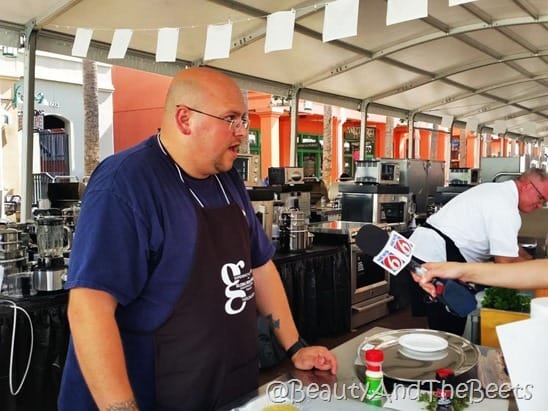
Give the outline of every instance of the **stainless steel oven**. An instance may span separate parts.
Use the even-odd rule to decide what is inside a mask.
[[[388,294],[390,286],[390,274],[374,263],[371,257],[364,255],[358,247],[353,243],[351,243],[350,262],[351,288],[351,300],[352,304],[351,309],[351,328],[357,327],[389,314],[388,303],[395,298]]]
[[[354,238],[360,228],[367,223],[352,221],[330,221],[309,224],[308,230],[315,235],[314,243],[341,243],[346,245],[349,251],[350,285],[350,306],[348,310],[350,317],[351,328],[355,328],[389,314],[388,303],[395,298],[389,294],[390,282],[390,274],[372,262],[371,258],[364,255],[355,243]]]

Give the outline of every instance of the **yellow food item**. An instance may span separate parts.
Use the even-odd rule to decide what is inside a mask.
[[[276,405],[271,405],[264,408],[263,409],[262,411],[298,411],[298,410],[295,406],[288,404],[274,404]]]

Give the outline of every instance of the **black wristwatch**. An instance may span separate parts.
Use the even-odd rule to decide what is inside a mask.
[[[291,359],[296,352],[305,347],[309,345],[300,337],[299,337],[297,341],[291,346],[286,350],[287,357]]]

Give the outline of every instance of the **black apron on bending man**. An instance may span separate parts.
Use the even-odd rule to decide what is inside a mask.
[[[445,305],[437,301],[431,299],[430,297],[416,282],[412,281],[411,304],[413,316],[426,316],[428,321],[429,328],[431,329],[449,332],[458,335],[463,335],[468,317],[459,317],[447,311]],[[439,230],[427,223],[423,223],[422,227],[436,231],[444,240],[446,253],[446,261],[461,262],[467,262],[453,240]],[[421,263],[426,262],[419,259],[415,259]]]

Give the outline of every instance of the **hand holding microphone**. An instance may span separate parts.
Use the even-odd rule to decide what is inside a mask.
[[[393,230],[389,235],[384,229],[372,224],[366,224],[360,228],[356,236],[356,245],[366,254],[373,257],[374,262],[395,276],[406,267],[413,275],[421,277],[425,275],[427,271],[413,257],[412,253],[414,245],[411,241]],[[431,278],[431,287],[422,282],[423,288],[439,301],[445,305],[448,311],[463,318],[476,309],[477,303],[473,291],[465,284],[459,281]]]

